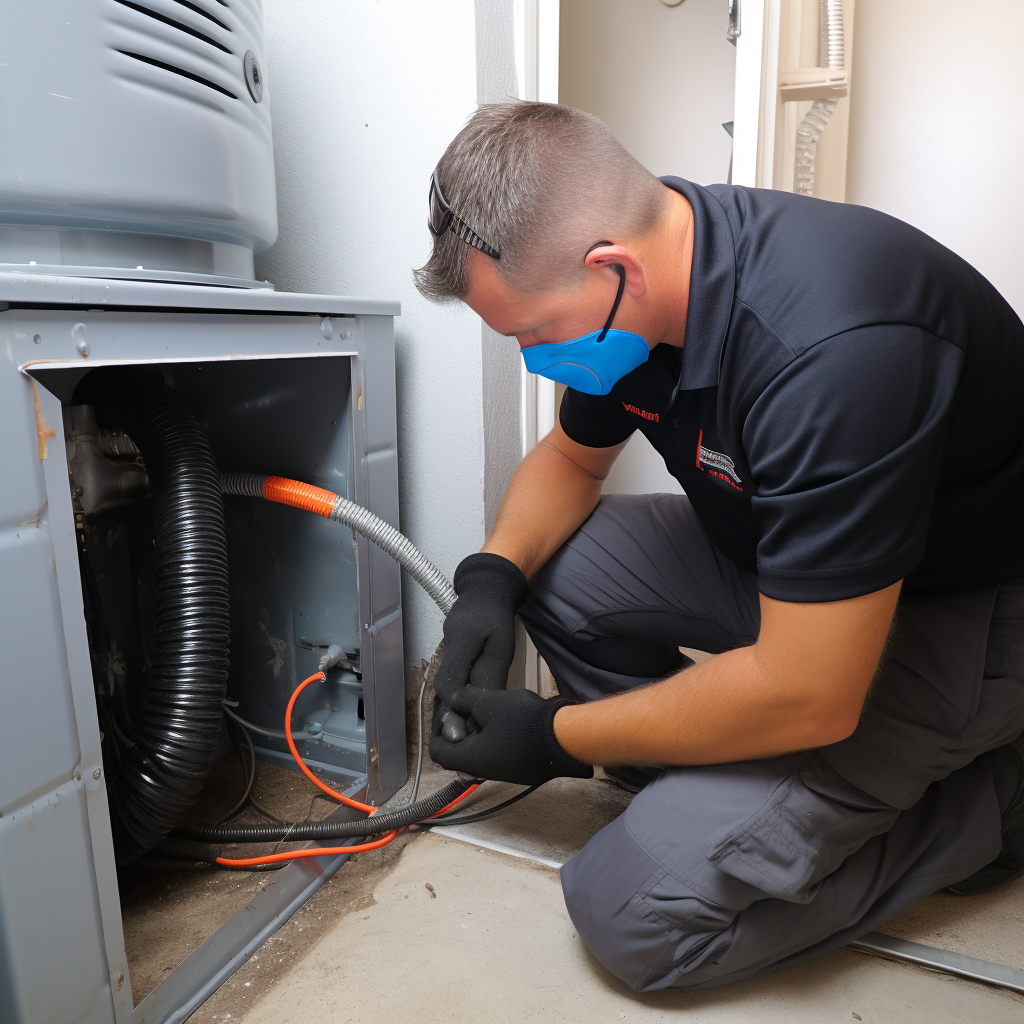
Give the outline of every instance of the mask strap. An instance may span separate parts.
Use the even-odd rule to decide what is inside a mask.
[[[616,264],[612,264],[613,269],[619,274],[619,282],[615,299],[609,316],[599,336],[596,340],[599,343],[603,341],[611,327],[624,292],[625,282],[625,269],[620,265]]]

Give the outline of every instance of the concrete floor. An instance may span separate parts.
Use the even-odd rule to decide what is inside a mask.
[[[997,991],[844,950],[780,974],[702,993],[670,992],[638,997],[598,965],[575,934],[564,909],[556,870],[436,835],[424,835],[405,848],[392,873],[375,887],[372,903],[342,918],[242,1019],[245,1024],[297,1024],[326,1019],[338,1024],[377,1019],[412,1019],[429,1024],[487,1021],[491,1024],[532,1021],[596,1022],[686,1020],[688,1024],[715,1022],[895,1022],[1019,1024],[1024,1014],[1021,1001]]]
[[[1024,997],[846,949],[776,975],[701,993],[669,992],[637,997],[594,960],[574,932],[565,910],[555,868],[624,807],[630,797],[600,777],[592,781],[558,780],[486,823],[403,836],[392,846],[353,858],[241,971],[190,1018],[190,1024],[287,1024],[327,1019],[338,1024],[404,1014],[425,1022],[600,1021],[661,1021],[685,1017],[690,1022],[854,1022],[1019,1022],[1024,1019]],[[886,928],[893,934],[1020,966],[1024,957],[1024,886],[1015,886],[974,901],[935,896]],[[478,806],[498,801],[516,790],[494,784],[481,792]],[[428,792],[442,780],[432,770],[423,787]]]

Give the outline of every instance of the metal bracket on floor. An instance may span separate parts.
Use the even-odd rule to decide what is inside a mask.
[[[931,968],[935,970],[994,986],[1005,988],[1024,994],[1024,970],[971,957],[948,950],[890,936],[877,932],[872,932],[849,944],[853,948]]]

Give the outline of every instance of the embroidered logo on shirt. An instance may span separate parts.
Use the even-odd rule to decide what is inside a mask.
[[[633,405],[623,402],[622,405],[627,412],[638,416],[648,421],[659,422],[660,418],[658,413],[652,413],[641,409]]]
[[[697,468],[726,482],[735,489],[742,492],[741,478],[737,474],[733,460],[727,455],[714,451],[702,445],[702,429],[699,434],[696,463]]]

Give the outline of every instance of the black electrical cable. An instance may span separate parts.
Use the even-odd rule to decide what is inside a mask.
[[[120,769],[110,774],[109,789],[112,831],[119,860],[128,861],[157,845],[190,811],[210,771],[220,735],[228,669],[229,620],[227,554],[220,477],[209,441],[194,414],[156,372],[137,368],[111,368],[93,372],[80,384],[77,400],[92,400],[107,415],[116,418],[142,454],[152,489],[155,554],[155,647],[152,667],[146,678],[141,712],[135,722],[136,742],[123,753]]]
[[[175,838],[211,843],[250,843],[273,842],[284,840],[328,839],[373,836],[400,828],[432,816],[453,801],[475,783],[458,779],[449,783],[426,798],[397,810],[379,813],[367,818],[348,822],[328,820],[291,824],[286,827],[276,826],[216,826],[192,820],[184,820],[173,832]]]
[[[233,818],[250,802],[255,780],[256,768],[256,758],[254,746],[248,732],[236,726],[231,720],[227,718],[229,733],[234,737],[234,730],[239,729],[247,743],[249,758],[249,766],[247,774],[247,780],[243,794],[235,805],[215,820],[212,824],[219,825]],[[242,766],[243,778],[246,774],[246,762],[241,745],[237,743],[236,748]]]
[[[420,823],[421,827],[427,827],[468,824],[485,819],[513,805],[534,792],[545,783],[540,783],[527,788],[508,799],[492,807],[471,814],[451,816],[440,816],[432,819],[428,822]]]
[[[287,827],[289,823],[272,812],[259,802],[255,797],[250,795],[249,802],[250,806],[264,816],[281,825]]]

